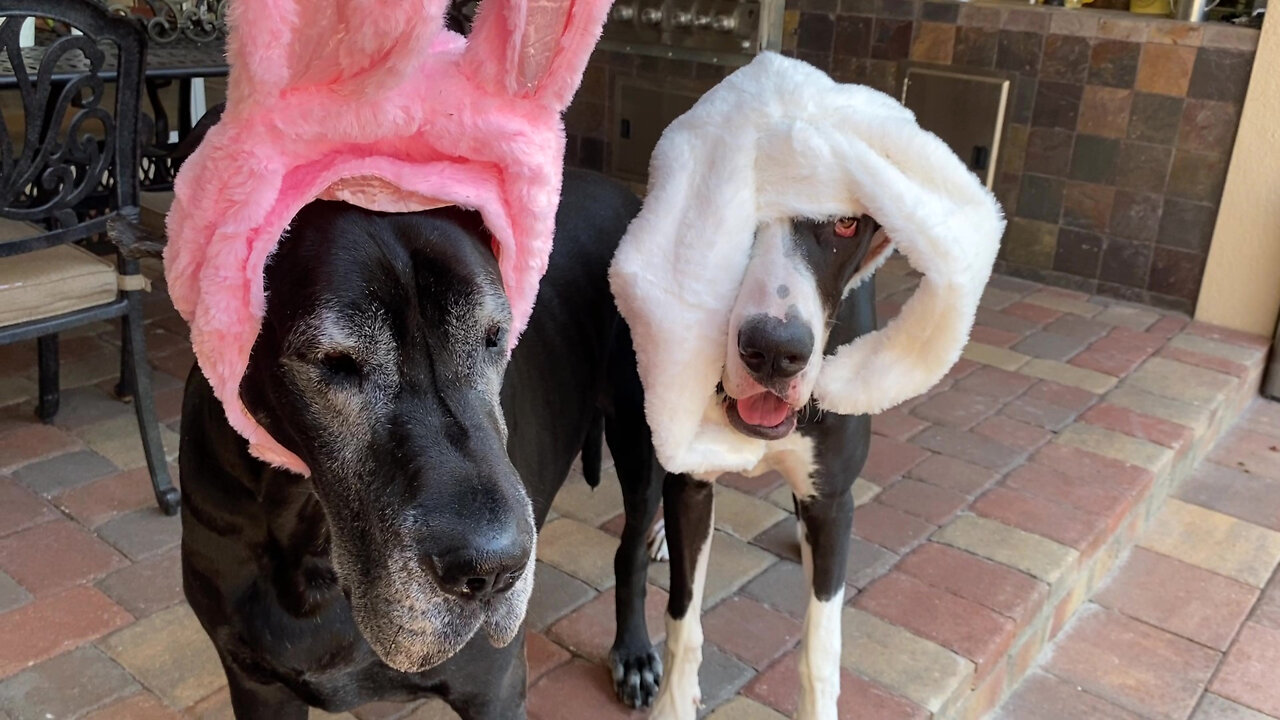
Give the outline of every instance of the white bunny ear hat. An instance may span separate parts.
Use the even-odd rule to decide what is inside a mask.
[[[764,456],[766,441],[745,436],[729,427],[715,392],[723,372],[729,318],[748,265],[758,225],[792,217],[820,219],[869,214],[924,278],[897,318],[881,330],[855,339],[824,359],[813,396],[824,411],[845,414],[879,413],[928,390],[952,368],[966,344],[982,293],[992,271],[1005,221],[996,199],[940,139],[919,127],[912,113],[889,96],[864,86],[839,84],[811,65],[766,52],[722,81],[665,130],[651,158],[648,193],[642,210],[631,224],[614,259],[610,274],[613,294],[632,331],[646,397],[646,411],[659,459],[667,471],[697,473],[748,471]],[[846,293],[871,273],[866,267],[851,282]]]
[[[167,221],[166,275],[175,306],[190,326],[195,356],[234,428],[249,441],[251,453],[268,463],[307,475],[307,465],[268,434],[240,402],[239,387],[265,312],[264,266],[297,211],[317,198],[343,200],[375,211],[404,212],[453,205],[479,210],[490,234],[513,315],[512,346],[527,323],[549,257],[560,190],[565,139],[561,114],[575,91],[608,9],[610,0],[484,0],[469,40],[443,29],[447,0],[234,0],[231,11],[229,99],[223,116],[183,167],[175,182],[175,199]]]

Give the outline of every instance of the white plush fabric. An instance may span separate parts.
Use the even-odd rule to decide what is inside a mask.
[[[918,126],[912,113],[889,96],[863,86],[839,84],[807,63],[766,52],[719,83],[664,132],[651,158],[648,193],[643,208],[628,229],[611,267],[611,286],[621,312],[631,326],[646,396],[646,410],[660,461],[668,471],[706,474],[753,469],[765,454],[767,442],[742,435],[730,427],[714,391],[722,375],[730,312],[745,274],[758,225],[791,217],[822,219],[868,214],[877,220],[912,266],[925,274],[917,291],[887,328],[852,341],[825,359],[813,396],[825,411],[845,414],[878,413],[928,390],[950,370],[967,342],[982,291],[990,275],[1004,226],[1002,211],[992,195],[941,140]],[[867,268],[851,281],[846,293],[875,269]]]

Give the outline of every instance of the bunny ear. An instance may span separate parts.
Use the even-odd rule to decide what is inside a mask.
[[[611,0],[485,0],[481,4],[469,39],[465,66],[470,77],[492,91],[520,98],[533,97],[558,110],[566,107],[577,88],[587,61],[598,38]]]
[[[232,68],[230,105],[269,103],[287,90],[312,87],[373,91],[399,81],[406,73],[413,71],[443,25],[443,17],[448,0],[399,0],[389,3],[379,0],[344,0],[334,3],[321,3],[310,0],[236,0],[229,11],[228,58]]]

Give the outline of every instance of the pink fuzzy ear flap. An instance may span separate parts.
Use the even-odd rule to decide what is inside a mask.
[[[314,87],[370,93],[400,82],[405,74],[415,70],[440,29],[448,0],[347,0],[330,4],[321,12],[312,12],[296,0],[237,0],[230,9],[232,28],[228,55],[232,63],[231,105],[269,102],[285,92]]]
[[[262,269],[298,210],[318,197],[334,198],[382,212],[412,211],[448,204],[479,210],[490,233],[512,313],[511,348],[528,322],[550,254],[563,165],[564,131],[561,113],[575,89],[609,6],[609,0],[485,0],[475,42],[443,29],[445,0],[234,0],[228,51],[232,67],[227,112],[187,161],[175,181],[175,200],[167,221],[166,277],[175,306],[191,326],[192,347],[232,426],[249,441],[250,452],[272,465],[307,474],[307,464],[273,439],[242,404],[239,387],[267,305]]]
[[[468,45],[466,62],[468,75],[493,91],[515,97],[532,97],[550,106],[562,109],[567,106],[577,88],[609,7],[608,3],[591,0],[539,0],[501,3],[489,0],[481,2]]]

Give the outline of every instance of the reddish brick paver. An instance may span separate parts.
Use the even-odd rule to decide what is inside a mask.
[[[6,641],[0,644],[0,679],[21,669],[92,640],[131,622],[134,618],[95,588],[79,586],[60,593],[44,597],[0,615],[0,634]]]
[[[1280,573],[1276,573],[1263,591],[1258,603],[1254,608],[1250,618],[1252,622],[1280,631]]]
[[[1112,486],[1126,493],[1136,493],[1151,485],[1154,480],[1154,474],[1147,469],[1060,443],[1050,443],[1034,454],[1032,459],[1070,477],[1091,483]]]
[[[28,464],[57,455],[83,446],[74,436],[56,427],[32,423],[18,428],[6,434],[0,445],[0,472],[11,471]]]
[[[839,717],[872,720],[925,720],[930,716],[927,710],[903,698],[893,695],[879,686],[846,670],[841,670],[841,691],[838,707]],[[800,682],[798,670],[798,652],[792,652],[755,677],[745,688],[743,694],[791,718],[798,705],[797,688]]]
[[[1196,469],[1177,492],[1177,497],[1201,506],[1246,520],[1257,525],[1280,531],[1280,494],[1276,489],[1280,485],[1277,481],[1238,469],[1223,466],[1213,463],[1204,463]]]
[[[905,410],[901,408],[895,408],[871,417],[872,431],[877,434],[902,441],[906,440],[923,429],[929,426],[928,422],[919,419],[911,415]]]
[[[1023,319],[1039,325],[1047,324],[1062,316],[1061,312],[1037,304],[1024,302],[1016,302],[1002,309],[1002,313]]]
[[[1259,596],[1257,590],[1232,580],[1164,555],[1136,547],[1127,562],[1119,568],[1117,575],[1095,598],[1098,604],[1221,651],[1225,650]]]
[[[1034,378],[985,365],[955,384],[957,389],[994,398],[1002,402],[1006,402],[1020,395],[1037,382]]]
[[[1208,457],[1215,463],[1261,475],[1274,480],[1280,480],[1280,439],[1260,433],[1246,430],[1231,434],[1215,447]]]
[[[932,586],[979,604],[1012,619],[1020,625],[1024,625],[1043,602],[1047,593],[1047,586],[1029,576],[1004,565],[987,560],[949,546],[928,542],[902,558],[895,571],[914,577]]]
[[[703,627],[706,640],[758,670],[762,669],[797,642],[801,633],[801,623],[748,598],[734,597],[722,603],[704,617]]]
[[[886,486],[929,456],[925,450],[909,443],[882,436],[873,436],[870,451],[861,475],[869,481]]]
[[[1027,678],[996,715],[997,720],[1099,720],[1141,720],[1142,716],[1135,714],[1091,694],[1080,687],[1044,673],[1034,673]]]
[[[1005,479],[1004,485],[1017,490],[1042,497],[1095,514],[1112,513],[1123,514],[1135,499],[1139,488],[1101,481],[1097,476],[1088,475],[1078,476],[1068,474],[1047,465],[1031,462],[1017,468]]]
[[[144,467],[123,472],[73,488],[55,496],[53,500],[57,506],[88,527],[95,527],[120,514],[149,507],[154,501],[148,470]],[[177,479],[176,467],[170,466],[171,477]]]
[[[582,660],[574,660],[548,673],[530,689],[528,700],[528,713],[530,720],[608,720],[634,718],[643,718],[646,714],[641,711],[632,711],[617,702],[609,672],[603,665]]]
[[[1080,418],[1085,422],[1175,449],[1184,445],[1193,439],[1194,433],[1192,429],[1174,422],[1142,414],[1129,409],[1105,403],[1101,403],[1089,409]]]
[[[63,520],[38,525],[0,540],[0,569],[15,579],[34,595],[49,593],[99,578],[111,571],[125,566],[128,562],[118,552],[79,525]]]
[[[534,684],[547,673],[573,658],[572,654],[540,633],[529,631],[526,635],[526,659],[528,663],[528,669],[527,680],[530,685]]]
[[[1250,333],[1198,321],[1194,321],[1185,327],[1190,334],[1242,347],[1266,350],[1270,347],[1270,339]]]
[[[1280,684],[1277,680],[1277,670],[1280,666],[1280,630],[1250,623],[1245,625],[1235,643],[1228,653],[1210,687],[1213,692],[1241,704],[1272,716],[1280,716]]]
[[[551,626],[546,633],[550,639],[576,654],[598,662],[606,660],[614,638],[615,590],[609,589]],[[659,588],[649,586],[646,595],[646,616],[651,639],[656,642],[665,636],[665,613],[667,602],[667,594]]]
[[[1107,524],[1105,518],[1087,513],[1079,509],[1053,502],[1037,496],[1002,487],[992,489],[977,499],[971,507],[974,513],[1050,539],[1078,550],[1092,547],[1101,541]]]
[[[1029,452],[1039,447],[1052,438],[1053,434],[1035,425],[1022,422],[1003,416],[997,416],[986,419],[972,429],[976,434],[980,435],[1022,452]]]
[[[1126,327],[1116,327],[1107,336],[1094,342],[1087,350],[1068,362],[1073,365],[1119,377],[1127,375],[1137,368],[1139,364],[1163,346],[1167,339],[1157,334],[1137,331]]]
[[[1168,347],[1161,350],[1160,356],[1176,360],[1187,364],[1212,370],[1239,378],[1246,378],[1250,372],[1250,368],[1245,364],[1233,361],[1227,358],[1177,347]]]
[[[976,681],[981,681],[1002,659],[1013,638],[1014,624],[1012,620],[974,602],[932,587],[906,574],[891,572],[862,591],[854,602],[855,606],[945,647],[973,661],[977,667]]]
[[[997,472],[965,461],[939,454],[934,454],[909,471],[909,476],[939,487],[951,490],[961,494],[972,496],[996,481],[1000,477]]]
[[[952,491],[909,478],[903,478],[877,496],[876,501],[919,518],[933,525],[941,525],[968,503],[968,499],[964,496]]]
[[[912,408],[912,414],[921,419],[933,424],[964,429],[971,427],[999,409],[999,403],[996,399],[959,390],[949,390],[933,396]]]
[[[943,426],[934,426],[912,438],[912,443],[937,453],[953,457],[997,471],[1006,471],[1024,458],[1025,453],[984,436]]]
[[[972,341],[1000,347],[1008,347],[1014,344],[1021,338],[1020,334],[983,325],[976,325],[971,334]]]
[[[58,516],[56,510],[41,498],[10,478],[0,476],[0,537],[10,534],[52,519]]]
[[[1188,716],[1218,663],[1218,654],[1208,648],[1109,610],[1094,608],[1077,620],[1053,651],[1045,666],[1050,672],[1126,709],[1159,720],[1180,720]]]
[[[115,571],[98,582],[97,587],[137,618],[142,618],[181,602],[183,598],[180,555],[176,548],[168,552],[144,560]]]
[[[879,502],[872,502],[854,510],[854,533],[860,537],[897,553],[903,552],[917,544],[933,532],[935,526]]]

